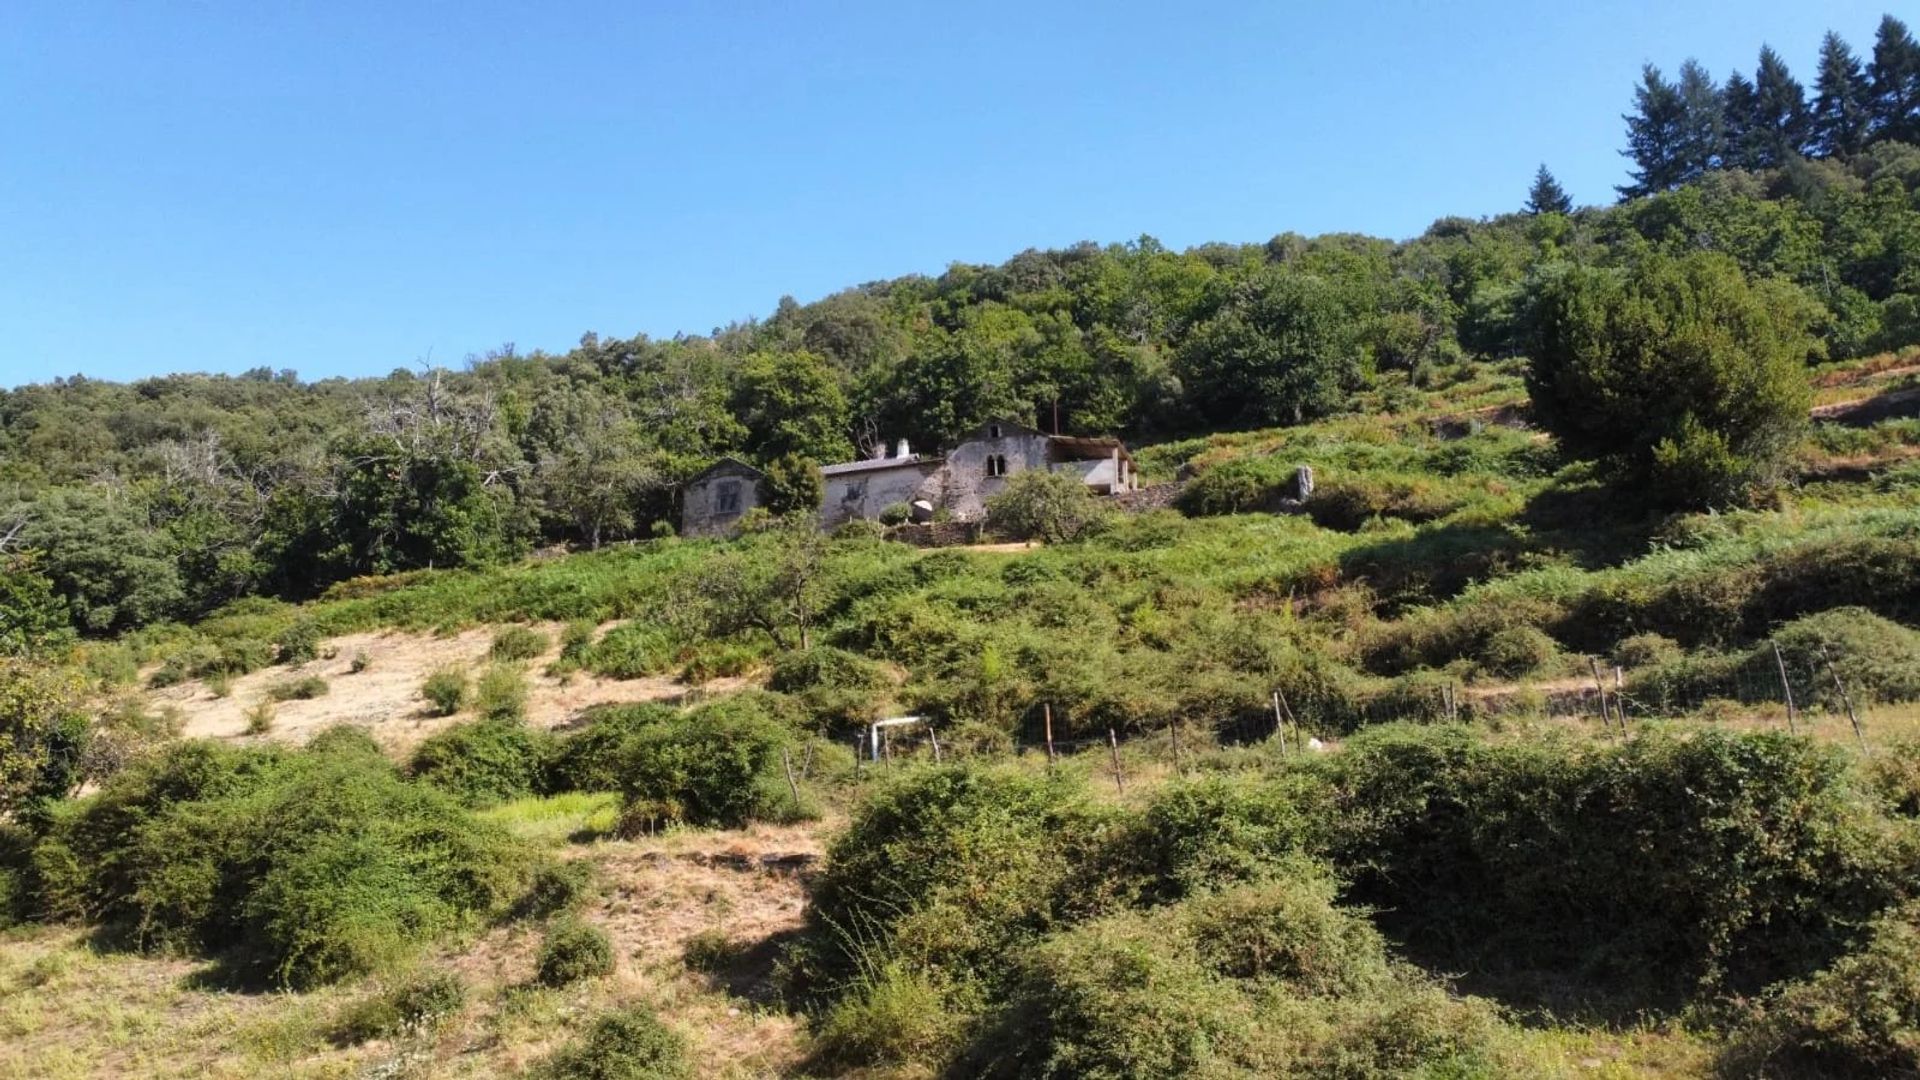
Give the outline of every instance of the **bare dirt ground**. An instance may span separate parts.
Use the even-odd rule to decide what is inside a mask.
[[[404,751],[438,730],[469,716],[431,717],[419,695],[421,685],[434,670],[455,664],[475,673],[486,665],[495,628],[475,628],[450,637],[392,631],[366,632],[326,641],[323,658],[293,667],[273,666],[233,680],[228,695],[217,698],[205,682],[196,680],[148,693],[148,704],[157,709],[175,708],[183,719],[182,736],[228,739],[247,739],[247,710],[263,699],[273,684],[314,675],[327,680],[328,692],[316,698],[275,703],[270,739],[300,744],[324,728],[343,723],[366,727],[389,750]],[[610,703],[680,700],[692,687],[673,678],[609,679],[578,671],[562,679],[545,674],[548,664],[558,656],[558,624],[535,627],[550,637],[548,652],[525,665],[529,690],[526,721],[539,728],[564,727],[589,706]],[[702,686],[704,692],[726,692],[745,684],[743,679],[721,679]],[[351,671],[355,656],[365,654],[365,670]]]

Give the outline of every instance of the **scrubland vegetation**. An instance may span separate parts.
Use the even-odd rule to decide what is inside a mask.
[[[1146,239],[871,285],[704,338],[586,342],[567,356],[491,356],[465,373],[311,384],[275,374],[18,388],[0,399],[0,1075],[1148,1077],[1920,1076],[1920,323],[1914,320],[1915,152],[1891,126],[1810,161],[1757,144],[1665,180],[1658,147],[1635,145],[1646,189],[1616,208],[1574,210],[1541,179],[1525,214],[1443,222],[1406,244],[1340,236],[1171,252]],[[927,442],[1059,401],[1073,431],[1125,434],[1165,506],[1127,514],[1044,472],[1013,477],[988,512],[997,544],[921,551],[862,521],[825,537],[812,527],[813,464],[881,433]],[[775,509],[726,542],[672,536],[675,485],[723,451],[770,467]],[[286,718],[384,678],[404,683],[406,739],[379,724],[292,728]],[[376,631],[476,641],[406,668],[339,638]],[[645,686],[648,699],[582,696],[553,728],[529,718],[567,686]],[[245,714],[229,738],[179,738],[183,720],[221,698]],[[867,724],[917,715],[876,748]]]

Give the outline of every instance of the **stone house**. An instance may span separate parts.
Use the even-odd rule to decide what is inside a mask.
[[[1138,488],[1138,480],[1130,454],[1117,439],[1047,435],[1024,425],[1000,420],[983,425],[941,457],[912,454],[903,439],[886,457],[823,467],[826,494],[822,510],[822,524],[829,528],[851,519],[875,519],[889,506],[922,500],[960,520],[976,520],[984,515],[986,501],[1003,488],[1008,477],[1032,468],[1072,473],[1097,495],[1125,494]]]
[[[760,485],[765,476],[761,470],[731,457],[723,457],[689,481],[682,492],[681,534],[690,537],[728,535],[736,529],[741,518],[746,512],[760,505]]]

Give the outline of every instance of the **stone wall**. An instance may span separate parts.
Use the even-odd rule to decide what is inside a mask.
[[[848,520],[876,520],[888,506],[926,499],[938,506],[941,490],[942,463],[936,459],[910,461],[824,477],[825,495],[822,506],[821,520],[823,527],[830,529]]]
[[[1116,508],[1129,513],[1141,513],[1153,510],[1173,508],[1187,484],[1185,480],[1140,488],[1112,496],[1109,502]]]
[[[682,494],[681,535],[692,537],[729,535],[736,528],[741,517],[748,511],[760,505],[759,474],[744,466],[721,464],[687,485]],[[723,510],[724,493],[731,486],[736,503]]]

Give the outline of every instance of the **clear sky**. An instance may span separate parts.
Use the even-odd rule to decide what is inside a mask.
[[[1886,0],[1667,2],[1106,2],[590,3],[8,0],[0,6],[0,386],[77,373],[123,379],[181,370],[297,369],[303,376],[378,374],[425,359],[449,363],[502,344],[564,351],[582,335],[697,332],[865,281],[1006,258],[1023,249],[1154,235],[1170,246],[1339,230],[1407,238],[1443,214],[1485,215],[1516,208],[1543,161],[1580,202],[1609,202],[1625,174],[1621,119],[1643,61],[1672,71],[1691,54],[1720,78],[1771,42],[1806,84],[1822,32],[1835,28],[1865,55]]]

